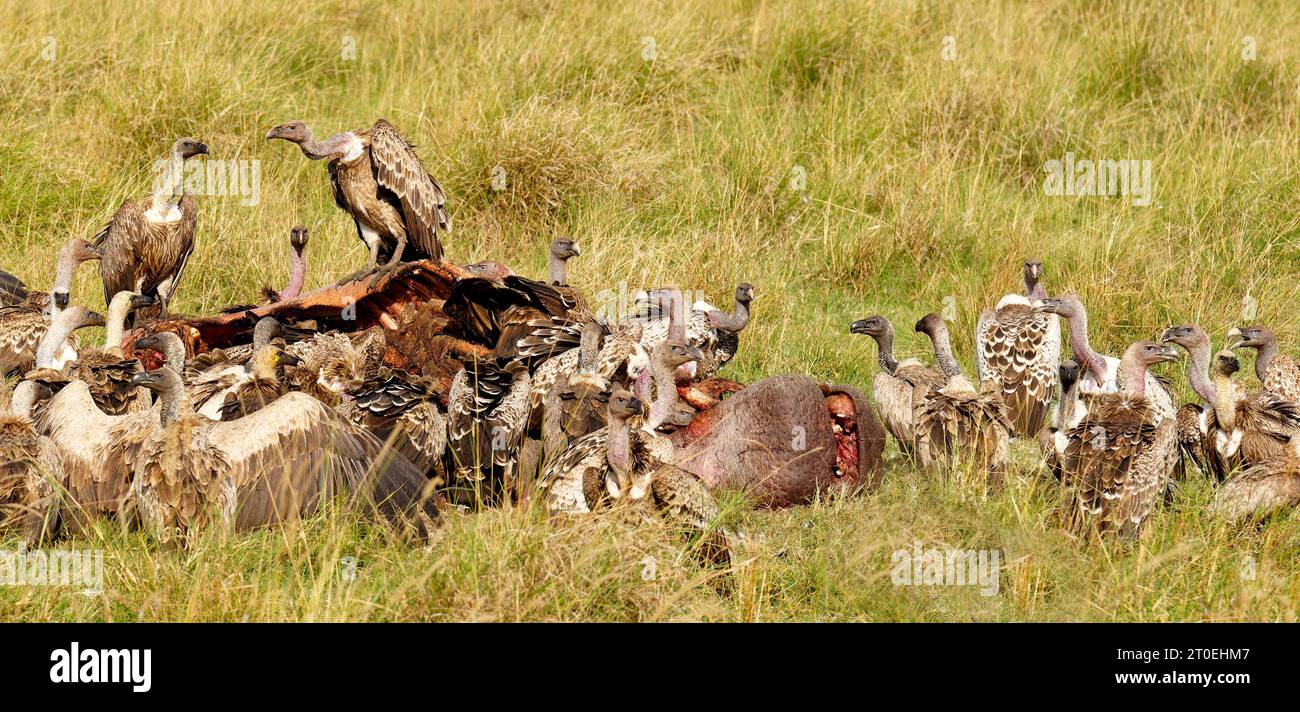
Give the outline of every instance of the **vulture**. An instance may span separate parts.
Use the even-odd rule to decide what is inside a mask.
[[[0,307],[0,376],[15,372],[26,372],[35,366],[36,352],[50,325],[52,318],[67,307],[74,274],[78,266],[84,262],[99,259],[99,254],[87,241],[74,239],[67,242],[61,250],[57,264],[55,282],[51,293],[31,292],[16,277],[10,286],[13,297],[21,297]],[[60,362],[65,363],[75,358],[78,344],[74,337],[68,336],[60,355]]]
[[[27,381],[20,383],[12,394],[8,393],[8,385],[0,380],[0,530],[17,529],[27,546],[34,546],[52,537],[57,528],[59,496],[65,486],[65,475],[57,447],[51,439],[37,431],[32,420],[32,408],[35,399],[37,384]]]
[[[1153,364],[1176,361],[1178,357],[1173,348],[1148,341],[1137,341],[1126,350],[1118,368],[1121,391],[1082,391],[1080,398],[1085,411],[1078,423],[1066,430],[1066,445],[1061,456],[1063,521],[1068,532],[1076,536],[1113,533],[1124,538],[1136,538],[1166,487],[1177,453],[1174,419],[1160,416],[1147,395],[1148,380],[1144,371]]]
[[[1231,350],[1222,350],[1214,356],[1214,397],[1211,419],[1207,413],[1207,431],[1213,434],[1215,451],[1225,462],[1225,470],[1229,471],[1239,466],[1249,466],[1275,457],[1283,453],[1289,440],[1300,432],[1300,403],[1280,399],[1266,391],[1247,393],[1237,387],[1232,378],[1240,369],[1240,362]]]
[[[894,329],[890,321],[882,316],[874,315],[851,323],[850,333],[868,335],[877,342],[879,371],[873,381],[873,394],[878,412],[885,428],[896,440],[902,453],[909,457],[914,456],[916,443],[915,414],[927,394],[944,386],[946,379],[938,369],[925,366],[915,359],[896,360],[893,349]]]
[[[642,325],[642,334],[639,344],[650,353],[658,343],[672,335],[685,339],[701,348],[705,357],[701,361],[688,363],[679,370],[678,380],[705,380],[713,377],[717,371],[734,357],[738,344],[738,332],[717,328],[711,325],[720,319],[736,330],[743,329],[748,322],[749,304],[753,297],[752,287],[742,284],[737,289],[738,302],[736,312],[726,316],[707,302],[698,301],[687,310],[683,293],[677,288],[665,288],[639,293],[635,298],[636,313],[624,319],[623,324],[636,323]]]
[[[1202,328],[1194,324],[1171,326],[1162,333],[1161,342],[1181,346],[1188,353],[1187,376],[1192,389],[1201,400],[1201,404],[1187,403],[1180,407],[1176,414],[1176,432],[1180,450],[1202,473],[1218,482],[1223,482],[1233,465],[1221,455],[1215,445],[1217,389],[1210,376],[1212,346],[1209,337]]]
[[[1060,459],[1066,444],[1065,432],[1077,422],[1076,418],[1082,416],[1082,409],[1079,404],[1076,390],[1081,368],[1077,362],[1072,359],[1063,360],[1058,369],[1059,396],[1051,424],[1039,432],[1039,443],[1044,463],[1058,481],[1062,476]]]
[[[168,304],[182,278],[194,245],[197,210],[194,196],[185,193],[184,167],[187,159],[208,153],[208,146],[193,139],[183,138],[173,144],[159,188],[149,198],[125,201],[106,226],[95,238],[94,247],[101,253],[100,268],[106,304],[119,292],[128,291],[156,297],[160,315],[166,318]],[[140,313],[132,317],[132,326],[137,324]]]
[[[735,291],[733,312],[729,313],[708,307],[707,303],[700,302],[695,305],[696,310],[704,310],[714,339],[706,341],[704,351],[705,357],[699,362],[698,377],[702,379],[711,378],[737,354],[739,343],[739,334],[747,327],[750,317],[750,306],[754,298],[754,287],[746,282],[738,285]]]
[[[295,299],[300,295],[305,284],[307,269],[306,249],[309,237],[309,231],[305,226],[297,225],[290,230],[290,272],[288,281],[284,289],[277,291],[264,288],[264,295],[268,302],[277,302]]]
[[[436,384],[429,380],[401,370],[383,368],[378,374],[350,387],[346,393],[350,396],[338,408],[353,421],[369,430],[385,442],[392,442],[404,456],[430,476],[440,475],[443,471],[443,459],[447,443],[447,419],[437,402]]]
[[[675,374],[680,367],[693,361],[697,362],[705,357],[703,352],[680,337],[669,337],[655,346],[650,356],[648,368],[643,368],[635,375],[634,392],[642,402],[648,404],[648,413],[642,427],[649,432],[655,432],[674,415],[678,404],[678,394]]]
[[[1239,522],[1259,519],[1276,510],[1300,506],[1300,435],[1291,439],[1283,453],[1248,467],[1227,481],[1219,488],[1212,510],[1214,514],[1234,522]]]
[[[1257,350],[1255,365],[1256,374],[1266,391],[1280,399],[1300,403],[1300,367],[1295,360],[1285,354],[1279,354],[1276,336],[1270,329],[1257,325],[1231,329],[1227,337],[1239,339],[1230,347],[1235,350],[1245,347]]]
[[[418,468],[321,402],[300,393],[288,393],[258,411],[232,422],[213,422],[197,417],[190,406],[180,376],[167,367],[137,374],[134,381],[158,394],[157,424],[149,430],[135,455],[130,493],[145,527],[164,541],[185,540],[196,530],[215,523],[225,531],[241,531],[294,520],[313,511],[321,502],[344,492],[373,506],[400,529],[413,528],[427,538],[439,513],[424,491],[426,482]]]
[[[1000,485],[1005,472],[1009,453],[1009,440],[1011,429],[999,385],[993,381],[984,381],[978,391],[963,375],[953,355],[948,330],[942,318],[936,314],[928,314],[915,324],[915,330],[928,336],[932,342],[937,364],[945,379],[943,385],[926,393],[915,413],[916,448],[922,466],[929,468],[944,462],[955,462],[962,469],[969,468],[995,486]]]
[[[528,424],[529,373],[526,362],[516,359],[470,359],[453,380],[448,397],[448,424],[447,449],[450,456],[447,471],[453,475],[452,486],[459,504],[495,504],[504,496],[509,496],[516,489],[516,467]]]
[[[1090,348],[1088,340],[1088,318],[1086,310],[1076,295],[1066,295],[1059,297],[1039,300],[1035,310],[1058,315],[1065,318],[1070,329],[1070,344],[1075,358],[1085,370],[1079,385],[1080,394],[1095,390],[1115,391],[1123,388],[1125,374],[1120,367],[1120,360],[1110,356],[1099,354]],[[1175,418],[1175,411],[1171,394],[1165,385],[1153,374],[1143,371],[1147,381],[1143,389],[1146,397],[1159,418]]]
[[[443,189],[428,173],[412,145],[406,141],[390,123],[381,118],[369,128],[340,133],[321,141],[316,140],[310,128],[303,121],[292,121],[275,127],[266,134],[267,140],[282,139],[296,144],[309,160],[327,159],[333,195],[337,205],[352,216],[359,237],[369,250],[367,272],[382,268],[376,277],[395,268],[403,259],[444,261],[440,237],[449,233],[452,227]]]
[[[105,325],[104,317],[81,306],[75,306],[60,312],[52,321],[47,319],[44,310],[22,306],[0,308],[0,376],[15,373],[24,373],[36,367],[59,369],[76,360],[79,344],[73,335],[76,330],[87,327]]]
[[[1046,422],[1055,388],[1061,354],[1059,318],[1033,309],[1033,301],[1045,298],[1046,294],[1041,284],[1042,266],[1039,261],[1028,261],[1024,263],[1025,295],[1009,294],[1001,298],[994,309],[982,312],[976,330],[976,350],[977,372],[981,382],[992,381],[999,386],[1016,436],[1035,437]]]

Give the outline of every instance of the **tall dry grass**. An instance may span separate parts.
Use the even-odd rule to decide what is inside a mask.
[[[232,198],[200,199],[199,242],[174,307],[203,313],[284,281],[287,229],[299,222],[312,228],[310,287],[356,270],[365,257],[350,223],[330,202],[324,167],[262,136],[271,125],[301,117],[323,133],[364,126],[383,115],[412,139],[450,196],[456,227],[447,251],[462,262],[491,256],[530,272],[542,270],[546,243],[561,232],[584,242],[573,280],[588,291],[674,282],[724,301],[741,279],[757,285],[756,319],[729,374],[745,381],[789,370],[865,385],[874,369],[871,344],[846,334],[850,320],[881,312],[903,325],[952,303],[955,333],[970,334],[980,310],[1017,286],[1021,259],[1042,257],[1050,292],[1077,291],[1092,310],[1094,346],[1113,352],[1172,323],[1198,321],[1217,338],[1242,319],[1244,300],[1296,351],[1297,195],[1298,7],[1292,3],[1062,2],[1031,3],[690,1],[635,6],[579,2],[234,4],[230,3],[3,3],[0,59],[0,265],[45,288],[58,245],[69,236],[91,236],[123,199],[149,191],[153,162],[178,135],[203,138],[217,158],[261,160],[261,202],[246,208]],[[1193,481],[1175,507],[1157,513],[1150,538],[1135,547],[1073,545],[1054,526],[1054,494],[1035,472],[1031,449],[1017,446],[1020,477],[1006,492],[981,500],[894,465],[878,495],[773,513],[731,506],[728,521],[748,533],[731,583],[722,585],[691,567],[676,536],[658,524],[611,517],[560,526],[517,511],[455,517],[432,552],[412,551],[344,515],[175,553],[116,531],[86,545],[107,550],[108,582],[103,596],[80,597],[63,590],[0,588],[2,619],[446,619],[781,620],[1296,619],[1300,524],[1290,515],[1242,532],[1206,518],[1210,487]],[[915,541],[1006,551],[1001,594],[986,599],[968,589],[896,587],[889,580],[890,553]],[[1152,161],[1156,201],[1045,196],[1043,163],[1065,156]],[[96,305],[101,287],[86,267],[73,297]],[[340,556],[360,561],[356,581],[339,579]],[[943,61],[944,37],[955,37],[956,61]],[[902,350],[920,355],[925,342],[903,336]],[[1255,59],[1243,60],[1243,37],[1254,38]],[[959,355],[971,366],[969,338],[959,340]],[[492,188],[496,167],[505,170],[505,190]]]

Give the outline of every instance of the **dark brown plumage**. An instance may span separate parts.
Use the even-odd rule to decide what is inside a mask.
[[[453,500],[467,504],[496,504],[515,488],[515,470],[527,427],[528,415],[529,375],[527,365],[519,360],[482,360],[470,359],[453,380],[448,398],[448,471],[452,476]]]
[[[208,153],[207,146],[190,138],[174,142],[160,189],[148,198],[125,201],[106,226],[95,238],[94,246],[101,253],[100,274],[104,287],[105,305],[109,304],[113,296],[124,291],[157,297],[160,315],[166,316],[168,303],[182,278],[194,246],[197,211],[195,197],[184,193],[184,161],[194,156]],[[142,314],[138,312],[131,317],[134,325]]]
[[[999,301],[995,309],[984,311],[976,328],[976,353],[977,371],[980,381],[994,381],[998,386],[1016,436],[1034,437],[1047,422],[1051,401],[1055,390],[1061,353],[1059,320],[1055,315],[1039,312],[1032,307],[1031,296],[1007,294]],[[1041,262],[1025,262],[1024,272],[1027,295],[1041,292]]]
[[[425,168],[415,149],[385,119],[379,119],[369,128],[338,134],[322,142],[315,141],[311,131],[302,121],[294,121],[272,128],[266,139],[282,139],[298,144],[305,156],[313,160],[328,158],[332,189],[336,204],[354,218],[359,237],[369,250],[368,269],[374,269],[383,261],[385,269],[391,269],[404,259],[430,259],[440,263],[445,257],[439,237],[451,232],[451,219],[446,209],[446,194]]]

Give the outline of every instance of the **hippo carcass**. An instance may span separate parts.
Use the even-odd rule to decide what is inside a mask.
[[[679,449],[676,464],[700,477],[710,489],[737,489],[746,492],[758,506],[775,508],[807,503],[818,494],[840,488],[873,490],[880,482],[884,433],[868,401],[855,387],[833,384],[819,384],[808,376],[790,374],[771,377],[747,386],[700,414],[692,423],[670,436]]]

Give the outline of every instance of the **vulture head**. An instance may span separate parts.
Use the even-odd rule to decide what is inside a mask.
[[[182,388],[181,376],[169,368],[163,367],[157,369],[141,372],[134,375],[131,380],[132,385],[145,388],[156,393],[164,393]]]
[[[754,299],[754,288],[752,284],[744,282],[737,286],[735,293],[735,301],[740,304],[749,305]]]
[[[70,325],[73,330],[88,327],[105,326],[106,320],[104,316],[82,305],[72,305],[61,312],[59,319]]]
[[[947,328],[941,316],[931,313],[926,315],[915,324],[914,330],[918,333],[924,333],[932,338],[942,333],[946,333]]]
[[[278,337],[284,337],[285,333],[284,328],[274,317],[267,317],[262,317],[255,325],[253,335],[253,343],[256,348],[260,348],[268,344],[274,339]]]
[[[869,317],[855,321],[850,326],[850,333],[857,334],[864,334],[878,339],[891,331],[891,326],[889,322],[884,316],[874,315]]]
[[[1148,367],[1160,363],[1174,362],[1179,359],[1179,354],[1174,348],[1151,341],[1138,341],[1131,345],[1126,352],[1126,357],[1132,354],[1138,362]]]
[[[1080,316],[1084,313],[1084,308],[1080,299],[1074,295],[1064,295],[1059,297],[1040,300],[1034,307],[1037,312],[1056,314],[1068,319]]]
[[[608,412],[612,419],[623,421],[635,415],[646,417],[649,412],[645,403],[630,392],[620,387],[611,390],[608,400]]]
[[[1220,375],[1230,377],[1240,370],[1240,363],[1235,354],[1230,350],[1222,350],[1216,354],[1214,362],[1215,371]]]
[[[1233,328],[1227,334],[1228,338],[1238,340],[1229,347],[1234,350],[1244,347],[1257,349],[1275,342],[1276,338],[1273,332],[1268,328],[1258,325]]]
[[[1026,260],[1023,266],[1023,275],[1026,286],[1031,288],[1038,283],[1041,279],[1043,269],[1041,260]]]
[[[310,128],[301,120],[295,120],[273,127],[266,135],[267,140],[279,139],[288,141],[300,145],[313,139],[313,134]]]
[[[1169,327],[1162,333],[1160,342],[1176,344],[1190,351],[1198,347],[1210,345],[1208,335],[1199,326],[1192,324],[1186,324]]]
[[[69,296],[73,276],[78,266],[87,261],[98,260],[102,258],[102,253],[87,241],[79,238],[70,239],[61,249],[56,267],[56,278],[51,294],[56,308],[60,310],[68,308]]]
[[[581,255],[580,245],[574,240],[567,238],[557,238],[551,243],[550,250],[550,254],[557,259],[564,260]]]
[[[205,155],[209,153],[208,146],[202,142],[189,138],[183,138],[176,141],[173,145],[172,150],[174,154],[180,155],[183,159],[187,159],[197,155]]]
[[[503,281],[506,277],[514,275],[516,273],[508,267],[494,260],[485,260],[466,265],[463,268],[473,276],[497,282]]]
[[[290,244],[295,250],[300,251],[305,248],[308,242],[309,232],[306,226],[298,225],[291,229],[290,240]]]
[[[698,347],[681,338],[667,338],[656,347],[657,357],[671,369],[688,363],[701,361],[704,357],[703,351]]]

